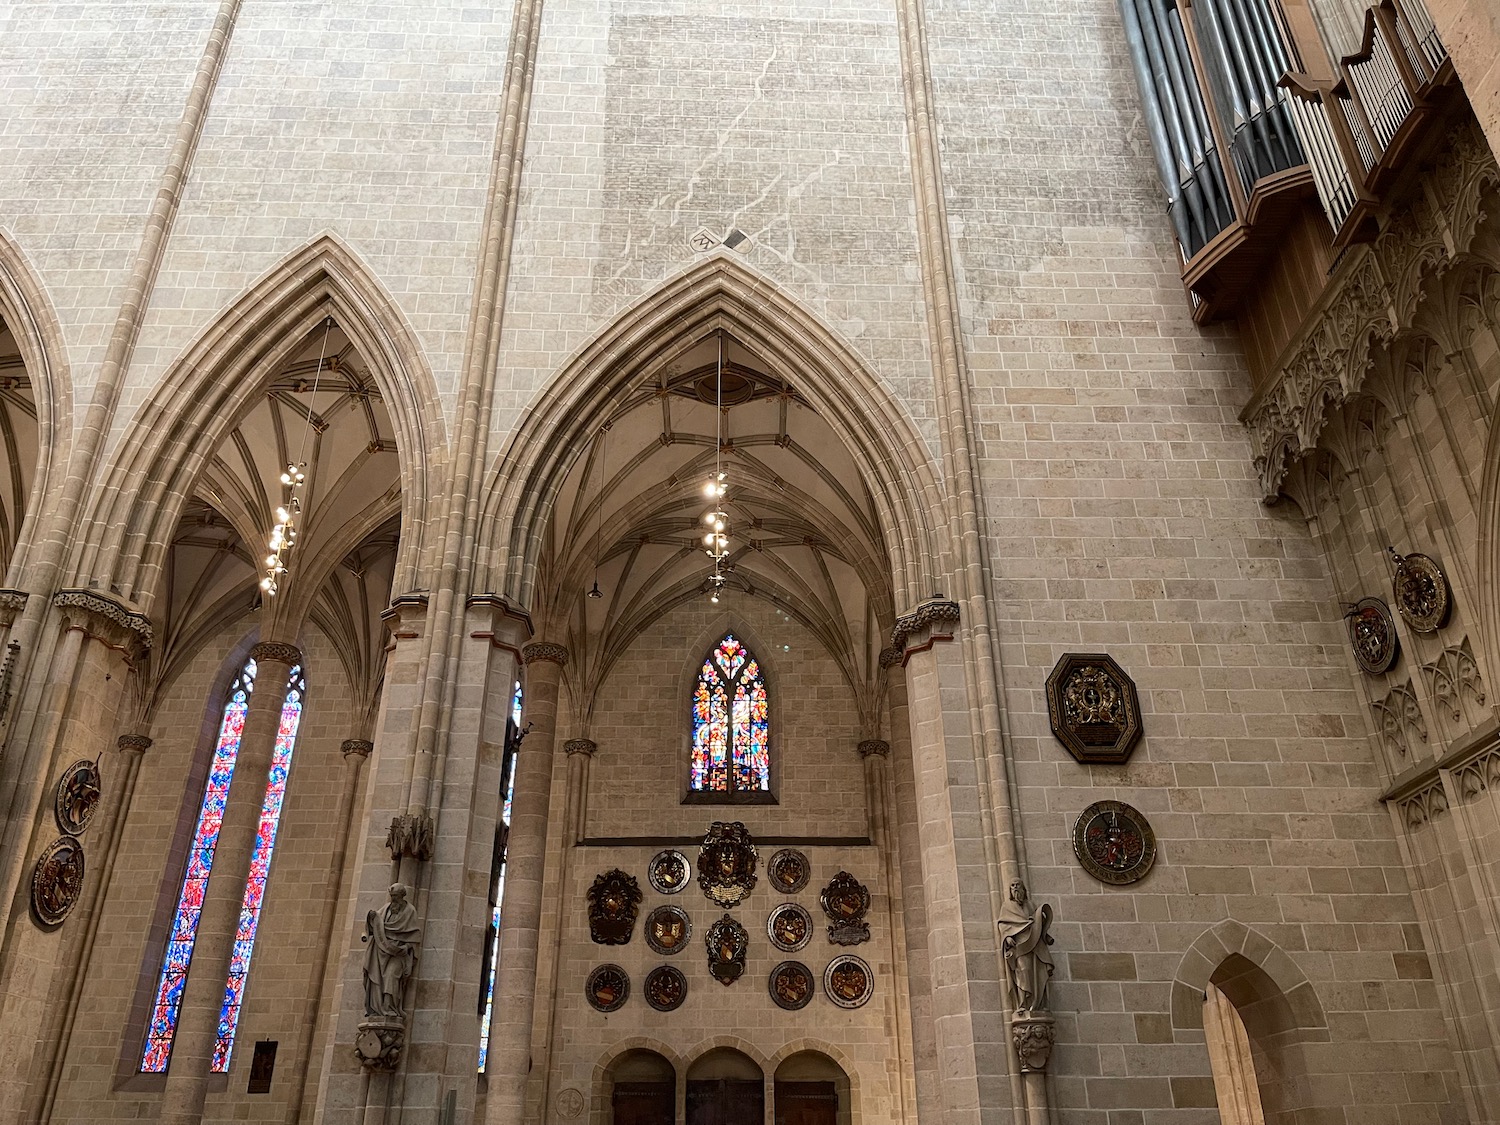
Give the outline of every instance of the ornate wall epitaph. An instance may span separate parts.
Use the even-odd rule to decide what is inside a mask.
[[[58,783],[55,795],[54,808],[57,824],[64,833],[79,835],[86,830],[97,810],[102,794],[102,776],[97,762],[81,760],[69,766],[64,772]]]
[[[43,925],[51,927],[61,924],[76,905],[81,894],[85,875],[85,858],[81,842],[73,836],[63,836],[52,843],[43,851],[34,868],[31,890],[31,904],[36,917]]]
[[[1378,598],[1367,597],[1359,600],[1346,615],[1352,648],[1357,662],[1363,671],[1372,675],[1382,674],[1392,668],[1399,652],[1399,644],[1394,621],[1385,603]]]
[[[630,941],[642,896],[637,880],[632,876],[617,868],[598,875],[587,893],[588,910],[591,938],[596,944],[623,945]]]
[[[1078,761],[1086,763],[1121,763],[1127,760],[1141,734],[1139,701],[1134,682],[1112,658],[1105,654],[1067,653],[1060,659],[1046,680],[1046,692],[1051,730]]]
[[[748,933],[743,925],[727,913],[710,926],[705,936],[710,972],[715,979],[727,986],[738,980],[744,971],[748,950]]]
[[[759,855],[743,822],[714,822],[704,840],[698,859],[698,884],[708,898],[721,907],[734,907],[746,898],[757,883],[756,868]]]
[[[1100,881],[1119,885],[1134,883],[1145,877],[1154,862],[1156,847],[1154,833],[1144,815],[1128,804],[1108,800],[1094,803],[1086,808],[1076,822],[1073,839],[1075,854],[1083,868]]]
[[[864,919],[871,902],[868,889],[851,874],[841,869],[820,894],[820,903],[829,920],[828,937],[833,944],[848,946],[862,944],[870,939],[869,925]]]

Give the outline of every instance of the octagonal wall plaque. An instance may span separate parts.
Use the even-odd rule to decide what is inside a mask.
[[[1051,731],[1079,762],[1087,764],[1117,764],[1126,762],[1141,734],[1140,708],[1135,683],[1108,654],[1064,653],[1046,680],[1046,693]]]

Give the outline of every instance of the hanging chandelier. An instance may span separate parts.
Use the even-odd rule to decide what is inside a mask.
[[[297,459],[288,462],[280,477],[283,492],[281,505],[275,511],[275,521],[268,542],[269,553],[264,560],[264,574],[259,586],[266,596],[276,596],[287,570],[287,559],[296,541],[306,480],[305,454],[321,372],[326,354],[326,347],[333,320],[330,316],[324,322],[324,331],[305,420],[304,430]]]
[[[707,530],[703,537],[704,552],[712,559],[712,569],[709,581],[710,601],[717,604],[726,581],[724,566],[730,552],[729,519],[726,510],[727,475],[723,465],[723,338],[721,333],[718,337],[718,349],[716,374],[715,429],[715,467],[704,487],[704,494],[714,507],[702,517]]]

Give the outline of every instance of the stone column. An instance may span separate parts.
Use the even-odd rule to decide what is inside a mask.
[[[587,793],[591,762],[597,747],[592,740],[584,738],[569,739],[564,745],[567,761],[565,839],[567,843],[575,845],[582,843],[586,835]]]
[[[337,825],[324,898],[317,950],[321,950],[325,959],[324,971],[317,976],[305,1005],[301,1026],[307,1029],[308,1037],[299,1054],[295,1079],[291,1087],[291,1099],[286,1120],[293,1125],[299,1125],[303,1118],[303,1107],[307,1102],[307,1090],[312,1054],[317,1047],[320,1031],[325,1022],[320,1017],[323,996],[328,992],[330,978],[337,974],[337,963],[330,956],[333,932],[343,889],[343,882],[355,801],[359,788],[363,765],[373,751],[373,742],[364,738],[350,738],[342,743],[341,749],[345,764],[343,785],[333,823]]]
[[[568,660],[567,649],[553,643],[531,643],[522,650],[526,669],[523,700],[523,722],[531,727],[517,759],[502,916],[499,959],[495,990],[495,1009],[507,1017],[492,1023],[487,1066],[486,1122],[490,1125],[522,1125],[530,1064],[548,812],[562,668]]]
[[[901,896],[901,914],[904,933],[916,1108],[912,1119],[930,1121],[940,1117],[941,1097],[936,1067],[936,1048],[933,1025],[930,964],[922,856],[918,828],[907,690],[900,649],[884,649],[880,658],[888,680],[894,802],[892,832],[899,858],[902,887],[910,889]]]
[[[903,647],[912,753],[917,837],[921,853],[931,984],[931,1001],[942,1121],[947,1125],[985,1125],[1012,1121],[1012,1109],[1024,1099],[1018,1073],[1012,1085],[1011,1048],[989,876],[989,860],[977,757],[981,751],[973,720],[972,691],[962,645],[952,643],[960,624],[957,604],[933,599],[898,624],[898,646]]]
[[[213,1051],[243,895],[257,841],[259,821],[291,668],[301,662],[302,654],[294,644],[261,641],[249,652],[257,665],[256,675],[197,932],[192,962],[183,993],[159,1120],[164,1125],[200,1125]]]

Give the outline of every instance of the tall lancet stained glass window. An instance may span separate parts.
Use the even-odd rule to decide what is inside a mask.
[[[186,875],[177,902],[140,1067],[142,1072],[164,1072],[168,1069],[184,988],[193,954],[196,936],[256,675],[256,663],[250,659],[232,685],[222,716],[208,779],[193,834]],[[212,1058],[212,1071],[223,1073],[228,1070],[283,803],[305,695],[305,679],[300,667],[293,667],[284,697],[269,775],[263,798],[251,868],[244,891]]]
[[[691,788],[696,791],[729,793],[742,792],[770,792],[768,691],[758,660],[732,632],[722,639],[704,661],[695,686],[692,715],[693,726]]]

